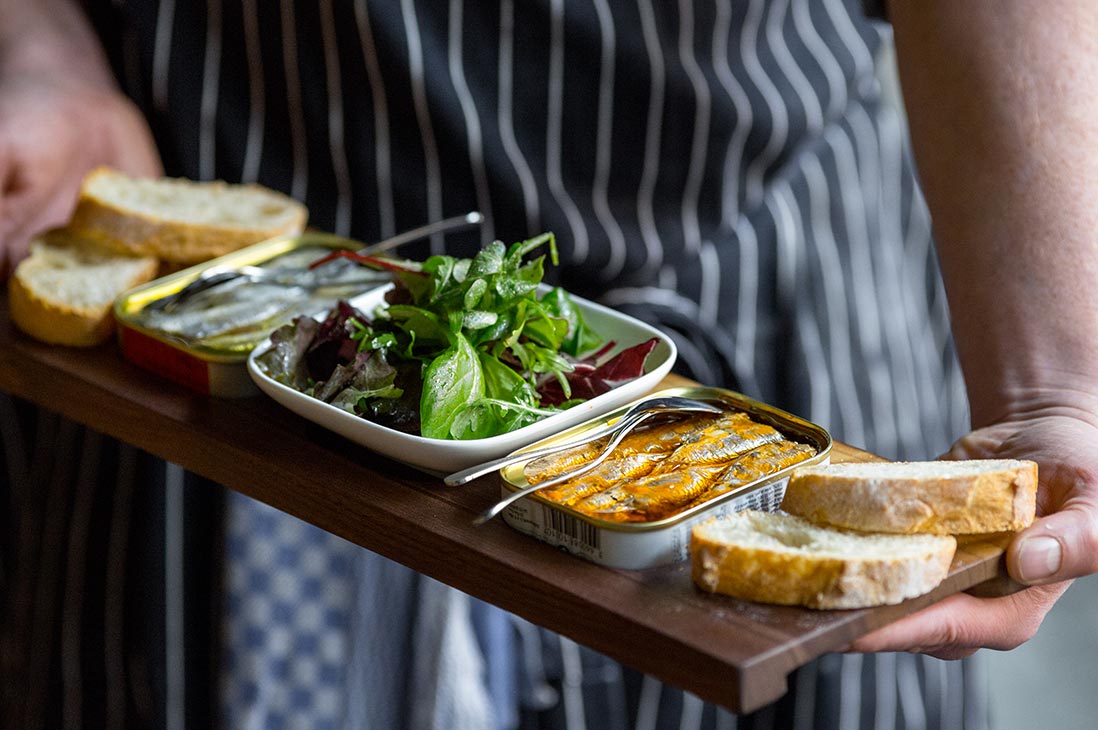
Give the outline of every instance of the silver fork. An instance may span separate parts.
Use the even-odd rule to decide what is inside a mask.
[[[303,288],[320,288],[326,286],[376,282],[380,280],[376,272],[362,279],[346,278],[335,279],[317,276],[309,269],[277,269],[246,265],[237,267],[219,266],[209,267],[201,272],[198,277],[176,292],[148,303],[145,308],[169,313],[199,293],[233,280],[242,279],[255,283],[264,283]],[[466,214],[437,221],[402,233],[382,241],[357,250],[358,255],[372,255],[393,249],[401,245],[439,233],[450,232],[478,225],[483,221],[483,214],[474,211]]]

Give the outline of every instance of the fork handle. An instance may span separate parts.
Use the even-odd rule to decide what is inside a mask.
[[[485,218],[480,212],[472,211],[463,215],[456,216],[426,224],[417,228],[409,230],[379,242],[367,246],[357,251],[358,255],[370,255],[386,251],[395,248],[408,242],[428,237],[437,233],[452,231],[479,225]]]
[[[518,452],[470,467],[451,474],[444,479],[444,483],[449,486],[460,486],[476,478],[491,472],[522,461],[529,461],[574,447],[586,444],[599,439],[614,435],[631,423],[630,419],[624,418],[608,428],[595,429],[580,438],[570,440],[532,450]]]
[[[514,502],[535,492],[560,484],[590,471],[607,459],[614,449],[636,425],[655,414],[650,411],[642,411],[623,421],[617,426],[617,431],[596,458],[576,468],[545,481],[536,483],[521,489],[500,500],[478,516],[474,521],[474,525],[478,526],[490,520],[499,514],[508,506]]]

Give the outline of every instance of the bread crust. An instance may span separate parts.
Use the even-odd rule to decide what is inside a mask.
[[[113,324],[109,311],[104,318],[97,313],[69,307],[61,303],[49,301],[30,290],[19,278],[13,277],[8,284],[10,316],[19,329],[38,340],[51,344],[87,347],[98,345],[111,336]]]
[[[35,268],[46,265],[38,260],[32,243],[32,255],[19,264],[8,284],[10,317],[19,329],[38,340],[51,344],[79,347],[92,347],[101,344],[110,338],[115,330],[111,302],[96,307],[75,305],[64,300],[58,292],[38,290],[33,283]],[[158,260],[150,257],[138,260],[127,257],[128,264],[138,264],[122,290],[147,282],[157,276]],[[44,235],[44,240],[56,242],[65,238],[64,231],[54,231]]]
[[[870,536],[856,536],[867,540],[865,555],[836,557],[809,550],[770,549],[729,540],[714,528],[720,520],[714,519],[693,528],[690,549],[693,581],[702,589],[745,600],[784,605],[798,605],[816,609],[850,609],[894,604],[925,594],[940,584],[947,574],[957,545],[953,537],[943,537],[919,541],[926,546],[913,554],[887,557],[874,553]],[[771,515],[778,519],[800,520],[790,515]],[[830,529],[808,525],[808,529],[825,530]]]
[[[237,191],[255,195],[259,199],[265,199],[285,213],[277,223],[244,225],[210,222],[197,223],[171,217],[167,211],[162,215],[153,215],[144,211],[128,208],[96,195],[93,191],[97,178],[121,175],[108,168],[97,168],[86,177],[68,227],[96,240],[99,244],[116,252],[134,256],[155,256],[169,263],[183,266],[201,262],[276,236],[297,234],[303,230],[307,220],[307,208],[290,197],[259,185],[249,184],[231,186]],[[217,195],[230,188],[229,184],[221,181],[197,182],[179,178],[165,178],[162,183],[177,187],[182,195],[189,188],[204,190],[204,194]]]
[[[874,475],[844,474],[841,464],[825,468],[810,467],[792,472],[781,508],[816,523],[863,531],[904,534],[981,534],[1025,529],[1035,518],[1037,482],[1037,464],[1024,460],[986,460],[962,462],[932,462],[936,468],[920,476],[923,462],[882,462],[873,466]],[[942,465],[960,463],[972,468],[951,475]]]

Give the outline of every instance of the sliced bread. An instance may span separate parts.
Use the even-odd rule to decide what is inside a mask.
[[[304,205],[285,195],[258,185],[195,181],[178,178],[134,178],[104,166],[91,171],[85,179],[69,226],[123,253],[142,256],[155,256],[170,264],[180,265],[197,263],[278,235],[301,233],[307,220],[307,211]]]
[[[973,534],[1021,530],[1034,520],[1037,485],[1037,464],[1026,460],[989,460],[843,463],[806,467],[792,472],[781,508],[816,523],[870,532],[952,534]]]
[[[791,514],[746,511],[706,521],[693,528],[690,546],[693,579],[700,588],[746,600],[823,609],[850,609],[898,603],[933,590],[946,576],[956,548],[956,539],[950,536],[916,535],[867,535],[818,526]]]
[[[20,329],[37,339],[48,343],[75,346],[94,346],[108,339],[113,331],[112,305],[119,293],[155,278],[159,261],[154,257],[136,257],[105,251],[94,242],[84,239],[64,228],[44,234],[30,243],[30,255],[18,265],[8,285],[11,318]]]

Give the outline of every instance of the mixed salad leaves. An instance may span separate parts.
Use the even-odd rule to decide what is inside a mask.
[[[533,251],[545,245],[554,266],[557,262],[555,239],[550,232],[509,246],[495,241],[470,259],[438,255],[421,262],[336,252],[367,267],[392,272],[393,288],[385,294],[386,305],[370,316],[341,300],[322,323],[304,315],[271,334],[272,347],[256,359],[273,379],[362,417],[407,432],[438,439],[481,439],[515,430],[607,391],[644,373],[646,360],[657,344],[656,338],[633,345],[610,357],[616,343],[606,341],[588,326],[573,299],[559,286],[537,296],[544,274],[545,254],[523,261]]]

